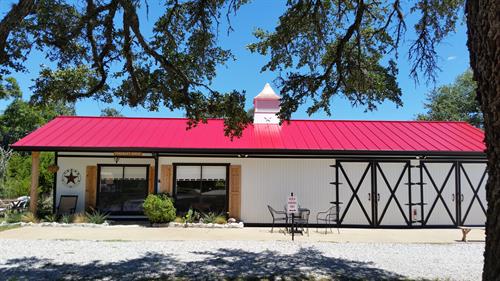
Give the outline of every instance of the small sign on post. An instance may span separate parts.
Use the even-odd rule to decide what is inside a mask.
[[[298,204],[297,199],[292,192],[290,196],[287,199],[287,213],[289,214],[293,214],[298,212]]]
[[[297,199],[292,192],[288,198],[287,199],[287,212],[290,216],[291,214],[291,227],[292,241],[294,241],[295,225],[295,213],[299,212],[298,211],[298,203]]]

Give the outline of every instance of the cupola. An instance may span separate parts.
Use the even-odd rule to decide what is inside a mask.
[[[263,89],[254,99],[254,124],[279,124],[279,119],[276,114],[280,111],[280,98],[274,91],[271,87],[267,82]]]

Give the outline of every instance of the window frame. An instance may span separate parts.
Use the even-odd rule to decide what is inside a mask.
[[[149,170],[152,166],[148,164],[97,164],[97,176],[96,199],[96,209],[99,210],[98,206],[99,206],[100,197],[101,169],[103,167],[122,167],[123,171],[123,177],[122,175],[123,179],[125,175],[125,168],[128,167],[141,167],[146,168],[146,184],[147,182],[146,189],[146,198],[149,193],[149,187],[148,189],[149,181],[149,177],[150,175]],[[120,211],[116,212],[107,212],[111,215],[144,215],[144,212],[129,212]]]
[[[200,166],[200,179],[203,179],[203,166],[223,166],[226,168],[225,195],[225,200],[224,213],[228,215],[229,209],[229,185],[230,187],[229,178],[229,173],[230,163],[189,163],[183,162],[179,163],[172,163],[173,169],[173,183],[172,196],[174,199],[174,205],[177,200],[177,166]],[[200,180],[200,190],[201,186],[202,180]]]

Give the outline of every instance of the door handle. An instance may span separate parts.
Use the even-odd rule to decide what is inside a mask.
[[[371,193],[368,193],[368,201],[371,201]]]
[[[380,201],[380,193],[377,193],[377,201]]]
[[[464,200],[464,196],[462,192],[461,197],[461,202],[465,201]]]
[[[452,197],[452,202],[456,201],[455,200],[455,194],[453,192]]]

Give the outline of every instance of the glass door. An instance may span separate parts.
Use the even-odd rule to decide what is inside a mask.
[[[148,165],[135,166],[119,165],[121,166],[110,165],[100,165],[98,197],[97,204],[98,209],[102,211],[117,214],[142,214],[143,210],[143,203],[148,194]]]

